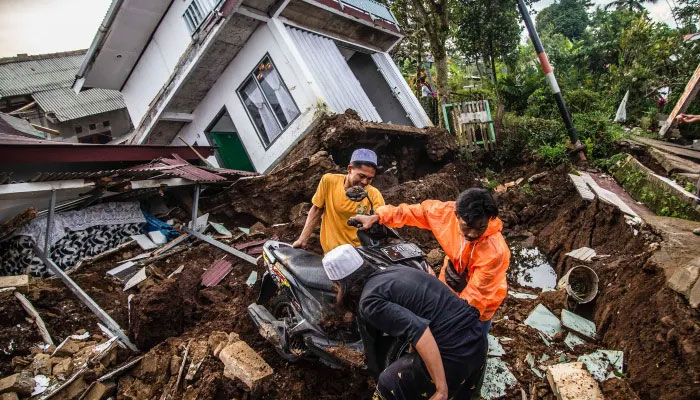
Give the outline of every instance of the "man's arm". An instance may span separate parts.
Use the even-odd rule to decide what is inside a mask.
[[[429,328],[428,327],[418,341],[415,348],[425,364],[430,376],[436,387],[436,391],[430,400],[443,400],[448,398],[448,387],[446,381],[444,368],[438,346]]]
[[[304,227],[299,237],[292,245],[292,246],[296,248],[300,247],[304,248],[308,245],[308,241],[311,235],[320,222],[324,209],[320,208],[313,204],[307,216]]]

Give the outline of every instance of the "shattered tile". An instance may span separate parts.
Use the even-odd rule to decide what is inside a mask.
[[[526,362],[529,366],[531,371],[537,376],[541,379],[545,377],[544,376],[537,368],[535,364],[534,355],[533,357],[532,353],[528,353],[525,359]]]
[[[126,291],[134,287],[147,278],[146,273],[146,269],[147,268],[143,267],[127,281],[123,290]]]
[[[257,271],[252,271],[249,276],[246,282],[246,285],[250,287],[254,286],[257,281],[258,276]]]
[[[562,310],[561,315],[561,322],[565,327],[591,339],[595,339],[596,335],[596,327],[594,322],[579,316],[567,310]]]
[[[488,357],[499,357],[505,355],[505,351],[499,341],[499,339],[489,334],[488,337]]]
[[[148,232],[148,236],[153,242],[154,243],[159,246],[167,243],[167,239],[161,231],[157,230],[155,231]]]
[[[515,291],[510,291],[509,289],[508,294],[516,298],[521,299],[537,299],[538,296],[536,295],[524,293],[517,292]]]
[[[582,247],[573,251],[566,253],[566,255],[578,260],[586,262],[592,260],[597,254],[595,250],[591,248],[587,247]]]
[[[499,358],[493,357],[487,358],[485,376],[482,388],[480,393],[482,398],[487,400],[500,398],[506,395],[506,391],[517,384],[517,381],[514,375],[510,371],[506,362]]]
[[[228,229],[226,229],[224,225],[210,221],[209,223],[215,230],[215,231],[221,235],[226,236],[231,238],[232,234]]]
[[[578,361],[583,362],[586,366],[586,367],[597,381],[602,382],[608,379],[617,377],[616,372],[621,375],[623,368],[623,351],[607,350],[596,350],[595,352],[585,355],[579,356]]]
[[[557,333],[563,331],[562,325],[558,317],[551,312],[547,307],[539,303],[523,323],[530,326],[545,334],[549,338],[553,337]]]
[[[585,341],[573,333],[569,332],[565,338],[564,342],[572,351],[576,346],[587,343]]]

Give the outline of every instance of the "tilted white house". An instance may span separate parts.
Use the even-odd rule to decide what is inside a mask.
[[[267,171],[304,135],[323,111],[341,113],[348,109],[356,110],[363,120],[425,127],[431,123],[388,53],[403,37],[391,12],[382,4],[369,0],[114,0],[83,62],[74,85],[76,91],[95,87],[121,90],[135,129],[131,143],[180,144],[218,145],[218,163],[225,167],[263,172]]]

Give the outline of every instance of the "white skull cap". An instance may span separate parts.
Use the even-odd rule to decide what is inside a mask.
[[[351,244],[345,244],[335,248],[326,254],[322,261],[324,269],[330,280],[337,281],[347,277],[361,267],[364,261],[358,251]]]

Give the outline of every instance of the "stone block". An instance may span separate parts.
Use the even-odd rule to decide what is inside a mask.
[[[17,291],[26,294],[28,290],[30,277],[27,275],[17,275],[13,276],[0,276],[0,289],[4,288],[15,287]]]
[[[690,264],[680,267],[674,272],[668,282],[668,286],[672,289],[682,294],[687,297],[690,291],[700,274],[700,266],[698,266],[696,260],[692,260]]]
[[[25,370],[19,373],[11,375],[0,380],[0,394],[13,392],[22,395],[30,395],[33,391],[35,384],[35,382],[31,371]]]
[[[34,375],[43,375],[50,376],[52,371],[51,356],[48,354],[40,353],[35,356],[30,368],[33,371]]]
[[[116,390],[116,384],[111,382],[107,383],[100,382],[96,382],[85,395],[83,398],[85,400],[103,400],[107,398],[113,394]]]
[[[237,378],[247,385],[250,390],[254,390],[262,380],[272,375],[273,370],[248,344],[243,341],[237,341],[227,346],[220,352],[219,357],[225,366],[224,375],[231,379]]]
[[[52,362],[53,365],[52,372],[54,376],[59,377],[67,378],[72,374],[73,370],[73,363],[71,358],[54,358]]]
[[[690,291],[688,296],[691,307],[696,308],[700,305],[700,279],[696,281],[696,282]]]
[[[554,365],[547,368],[547,379],[557,400],[576,400],[580,399],[599,400],[604,399],[603,393],[591,374],[584,368],[583,362],[575,362],[571,363],[563,363]]]

